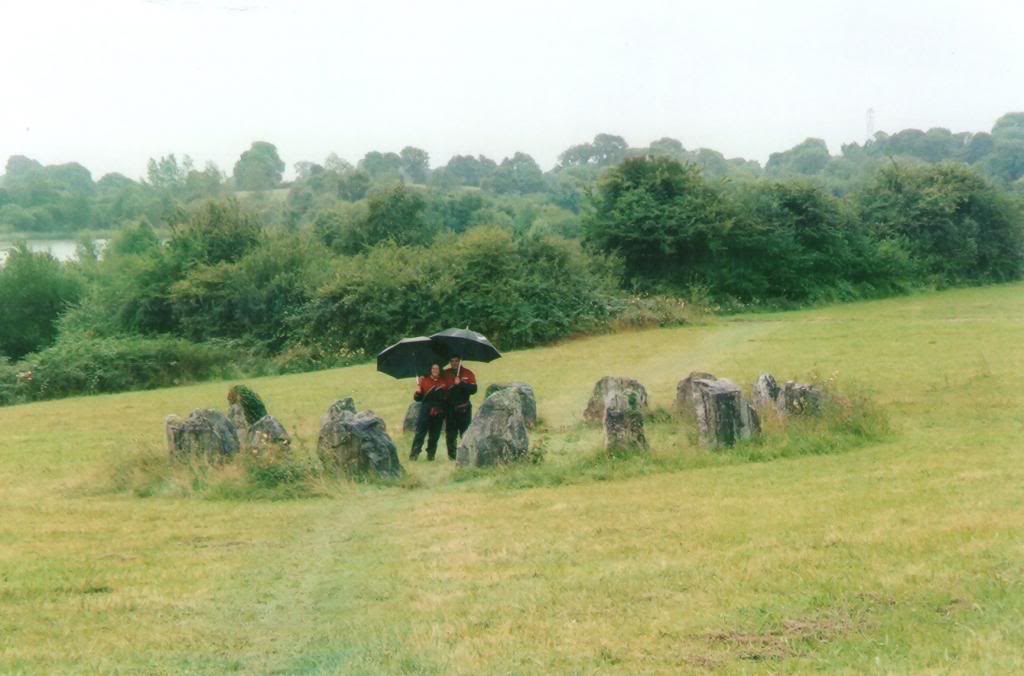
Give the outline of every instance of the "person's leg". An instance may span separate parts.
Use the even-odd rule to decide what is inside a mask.
[[[458,411],[450,411],[445,422],[445,436],[447,451],[449,459],[454,460],[456,456],[457,439],[459,431],[459,427],[457,419]]]
[[[471,408],[468,407],[463,409],[453,411],[449,416],[446,437],[449,459],[456,460],[457,440],[463,436],[469,425],[471,420]]]
[[[422,449],[423,444],[428,432],[429,417],[422,407],[420,413],[417,419],[414,437],[410,454],[410,460],[416,460]]]
[[[427,459],[432,461],[435,456],[442,428],[444,424],[444,415],[437,415],[429,418],[428,429],[427,450]]]

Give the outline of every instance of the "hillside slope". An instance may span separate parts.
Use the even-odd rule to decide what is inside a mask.
[[[699,368],[746,383],[765,369],[781,377],[837,374],[838,382],[865,387],[890,411],[894,432],[886,441],[840,454],[662,472],[626,479],[516,490],[498,488],[486,479],[452,482],[448,463],[406,465],[419,484],[404,488],[344,486],[333,497],[275,502],[211,500],[197,496],[140,498],[104,489],[112,463],[140,448],[161,445],[163,416],[223,404],[227,383],[49,402],[0,410],[0,671],[306,672],[403,673],[675,672],[704,669],[767,671],[820,669],[1014,672],[1024,667],[1024,287],[1019,284],[718,321],[709,325],[602,336],[516,353],[475,369],[482,383],[513,379],[533,383],[550,442],[587,435],[576,424],[594,381],[605,374],[633,375],[647,385],[655,405],[670,405],[677,379]],[[333,399],[348,394],[398,428],[412,387],[362,367],[249,381],[275,413],[307,443],[314,442],[318,417]],[[410,439],[399,437],[403,460]]]

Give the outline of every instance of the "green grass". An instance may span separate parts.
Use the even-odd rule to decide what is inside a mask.
[[[64,400],[0,409],[0,672],[80,671],[350,673],[674,673],[691,670],[1010,673],[1024,668],[1024,285],[1016,284],[793,312],[732,317],[702,326],[616,334],[515,353],[476,370],[481,382],[521,379],[535,386],[544,427],[532,437],[547,450],[544,464],[488,473],[457,473],[445,462],[407,464],[411,479],[397,486],[324,482],[313,497],[231,491],[232,476],[217,476],[214,489],[136,491],[138,480],[114,473],[161,445],[163,417],[202,406],[223,407],[228,383]],[[891,432],[841,437],[811,430],[719,456],[700,451],[688,430],[665,415],[651,425],[652,456],[611,462],[594,458],[601,434],[577,424],[593,382],[605,374],[631,375],[647,385],[655,405],[669,406],[678,378],[701,368],[746,384],[762,369],[781,377],[835,377],[842,386],[865,391],[889,413]],[[314,444],[318,417],[333,399],[349,394],[398,430],[411,386],[360,367],[247,381],[307,448]]]

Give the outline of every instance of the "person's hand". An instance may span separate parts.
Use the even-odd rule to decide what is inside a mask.
[[[456,377],[454,381],[455,384],[457,385],[461,383],[461,379],[460,377]]]

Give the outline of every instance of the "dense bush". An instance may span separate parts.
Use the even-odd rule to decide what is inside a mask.
[[[556,339],[603,324],[610,316],[609,298],[614,294],[614,281],[608,261],[586,255],[577,244],[556,238],[517,238],[497,227],[480,227],[460,237],[446,237],[427,248],[382,245],[361,256],[338,260],[333,278],[318,293],[298,321],[306,340],[322,345],[328,351],[344,348],[374,353],[403,336],[420,335],[451,326],[471,326],[506,348],[535,344]]]
[[[17,390],[18,398],[29,400],[58,398],[66,396],[162,387],[228,376],[239,370],[245,370],[246,364],[239,362],[237,351],[228,344],[198,343],[168,337],[154,338],[132,337],[88,338],[72,335],[44,350],[27,356],[18,366],[21,371],[31,373],[31,379],[23,382]]]
[[[973,170],[963,165],[947,164],[918,166],[894,164],[880,169],[871,184],[856,195],[864,223],[882,240],[897,243],[907,249],[921,272],[943,283],[970,281],[1000,281],[1018,278],[1024,269],[1024,232],[1020,207]]]
[[[899,252],[883,250],[845,204],[812,183],[791,180],[754,183],[737,190],[733,208],[735,216],[731,226],[715,233],[711,243],[710,263],[701,277],[719,295],[750,303],[805,302],[825,297],[845,299],[892,290],[910,272]]]
[[[31,252],[23,242],[12,251],[5,265],[0,268],[0,354],[16,359],[27,353],[49,345],[57,337],[57,320],[69,305],[77,301],[82,291],[82,281],[48,254]]]
[[[840,200],[804,179],[751,183],[726,190],[704,180],[696,168],[665,157],[632,158],[607,171],[599,183],[594,212],[584,220],[585,240],[598,251],[623,256],[626,285],[679,293],[695,286],[706,287],[713,298],[756,304],[785,304],[827,299],[846,299],[890,293],[907,285],[1009,280],[1021,276],[1024,244],[1020,205],[965,165],[893,165],[879,171],[873,181],[851,200]]]
[[[289,341],[287,322],[311,297],[311,292],[322,280],[327,252],[311,243],[303,236],[279,235],[264,238],[258,245],[236,261],[194,267],[170,287],[168,296],[178,334],[193,340],[204,340],[212,338],[243,338],[274,351],[282,349]]]

